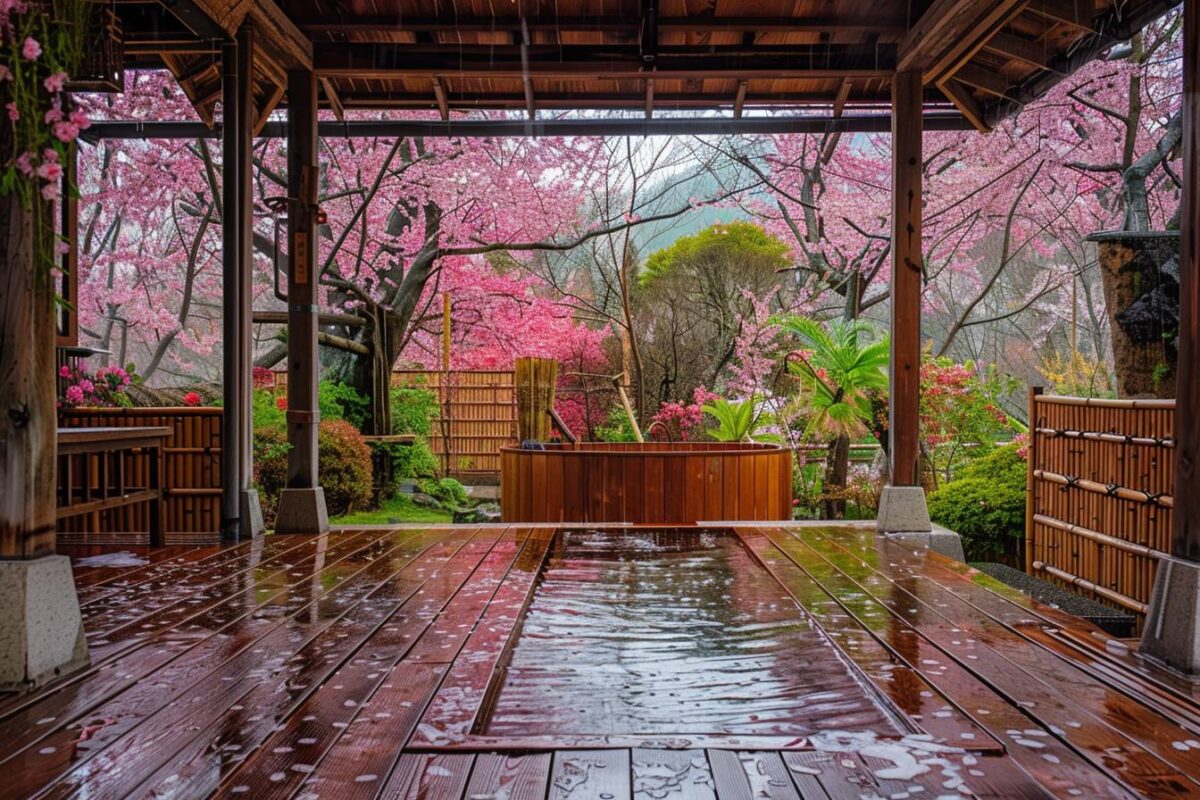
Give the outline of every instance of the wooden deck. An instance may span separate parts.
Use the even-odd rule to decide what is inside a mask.
[[[1127,797],[1200,797],[1200,688],[1144,662],[1088,624],[1027,600],[956,562],[883,541],[864,527],[738,527],[736,533],[783,590],[792,596],[878,691],[922,734],[820,732],[812,736],[581,736],[551,742],[480,736],[473,725],[488,701],[491,678],[531,597],[555,530],[498,526],[354,529],[319,537],[275,536],[233,547],[139,549],[142,566],[77,566],[76,574],[93,662],[91,669],[30,695],[0,700],[0,798],[67,797],[437,798],[583,800],[737,798]]]

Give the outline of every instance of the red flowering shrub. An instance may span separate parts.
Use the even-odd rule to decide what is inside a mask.
[[[371,453],[360,432],[350,423],[343,420],[329,420],[319,423],[318,434],[320,482],[324,489],[327,508],[331,516],[344,514],[369,504],[372,496],[373,476]]]
[[[185,405],[191,407],[199,406],[202,402],[201,396],[196,391],[190,391],[183,396],[182,400]]]
[[[319,479],[324,490],[328,514],[334,516],[365,507],[372,499],[373,473],[370,449],[354,426],[340,419],[320,422],[318,430],[319,462]],[[284,428],[273,425],[256,427],[254,434],[254,483],[259,488],[264,521],[269,528],[274,526],[280,493],[286,485],[289,446]]]
[[[701,424],[704,417],[703,406],[719,396],[700,386],[694,390],[692,403],[686,404],[675,402],[665,402],[661,404],[659,410],[652,418],[652,425],[658,423],[665,427],[668,434],[665,438],[675,441],[681,441],[689,439],[694,429]]]

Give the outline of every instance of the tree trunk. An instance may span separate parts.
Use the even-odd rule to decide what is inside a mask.
[[[55,505],[56,389],[54,287],[48,270],[38,269],[36,253],[52,253],[48,229],[35,225],[34,213],[23,207],[17,195],[0,196],[0,377],[0,497],[0,558],[30,558],[54,553],[55,546]],[[40,211],[48,219],[52,209],[44,205]]]
[[[845,490],[847,485],[849,456],[849,437],[843,433],[831,441],[828,447],[822,504],[822,518],[827,519],[840,519],[844,517],[845,507]]]

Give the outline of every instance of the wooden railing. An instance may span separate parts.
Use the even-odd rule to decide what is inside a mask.
[[[1171,549],[1174,482],[1174,400],[1114,400],[1048,396],[1035,389],[1030,394],[1030,432],[1026,546],[1027,572],[1065,584],[1143,616],[1150,598],[1158,560]]]
[[[220,542],[221,409],[209,407],[146,407],[142,408],[82,408],[63,411],[59,421],[62,427],[126,427],[165,426],[171,431],[163,451],[163,543],[168,544],[200,543],[208,544]],[[149,520],[141,516],[148,513],[145,508],[127,507],[112,510],[103,531],[88,531],[94,534],[148,529]],[[81,533],[77,525],[68,527],[68,532]]]

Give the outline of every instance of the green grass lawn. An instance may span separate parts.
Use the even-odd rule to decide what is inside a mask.
[[[350,513],[330,520],[332,524],[341,525],[372,524],[390,524],[407,522],[426,523],[451,523],[453,514],[445,510],[425,508],[417,505],[406,495],[398,495],[385,503],[377,509]]]

